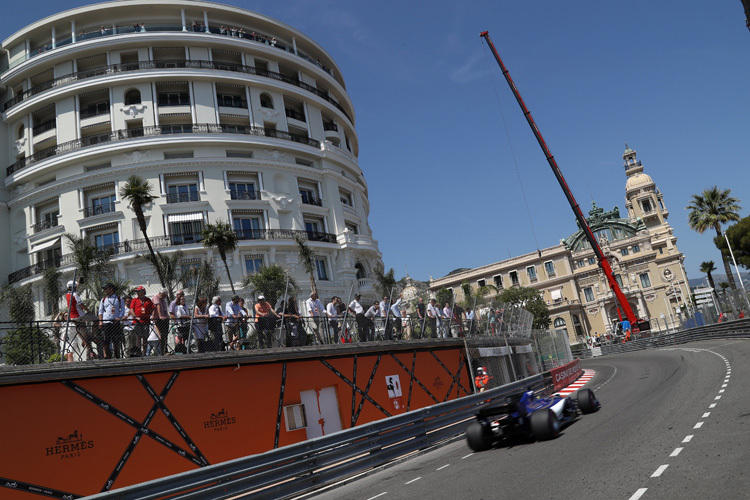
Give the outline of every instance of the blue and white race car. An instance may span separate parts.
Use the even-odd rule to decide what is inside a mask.
[[[598,411],[600,404],[591,389],[581,389],[571,396],[562,397],[557,395],[546,397],[538,397],[534,391],[527,391],[518,396],[506,398],[505,403],[480,409],[476,416],[476,420],[469,425],[466,431],[468,445],[474,451],[482,451],[491,448],[495,442],[514,436],[524,436],[538,440],[554,439],[559,433],[562,425],[569,424],[581,415]]]

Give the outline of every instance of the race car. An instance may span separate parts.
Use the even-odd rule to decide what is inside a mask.
[[[476,416],[476,420],[469,425],[466,431],[466,436],[469,447],[474,451],[483,451],[492,447],[495,442],[514,436],[524,436],[538,440],[554,439],[559,433],[562,425],[567,425],[583,414],[597,412],[601,405],[591,389],[581,389],[573,396],[561,397],[557,395],[546,397],[538,397],[534,391],[529,390],[518,396],[506,398],[505,403],[480,409]]]

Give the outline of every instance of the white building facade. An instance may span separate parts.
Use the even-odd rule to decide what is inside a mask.
[[[205,224],[228,220],[239,236],[238,248],[228,258],[235,284],[264,265],[278,264],[291,270],[303,288],[308,278],[299,262],[295,235],[303,238],[314,252],[320,297],[358,292],[375,296],[370,273],[383,262],[368,223],[369,208],[367,183],[357,161],[359,143],[355,128],[354,109],[335,61],[316,42],[288,25],[247,10],[209,2],[123,0],[68,10],[23,28],[2,43],[1,89],[4,93],[0,139],[4,163],[0,205],[0,263],[1,281],[34,284],[42,313],[41,274],[50,265],[73,273],[71,251],[63,233],[85,236],[102,249],[111,249],[120,277],[156,290],[160,285],[151,264],[133,257],[146,251],[134,213],[118,193],[129,176],[135,173],[150,183],[157,200],[145,210],[150,238],[158,252],[182,251],[186,267],[208,258],[218,265],[218,252],[202,247],[201,232]],[[230,290],[222,266],[216,266],[224,290]]]

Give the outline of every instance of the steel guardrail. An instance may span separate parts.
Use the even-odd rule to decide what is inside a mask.
[[[286,498],[306,493],[427,448],[463,433],[466,420],[472,418],[480,408],[529,389],[540,390],[551,386],[551,378],[546,374],[540,374],[490,390],[352,428],[330,435],[287,446],[260,454],[233,460],[87,497],[91,499],[125,500],[188,499],[209,498],[216,499],[229,498],[242,494],[252,494],[253,498]]]

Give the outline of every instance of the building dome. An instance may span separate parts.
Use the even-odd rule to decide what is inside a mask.
[[[369,225],[368,185],[358,163],[359,146],[353,106],[337,64],[324,48],[296,29],[261,14],[230,6],[198,0],[123,0],[68,10],[27,26],[2,42],[0,69],[3,151],[3,181],[9,195],[0,228],[9,228],[12,237],[0,244],[0,269],[8,274],[8,282],[40,286],[43,271],[54,266],[67,277],[74,272],[73,246],[63,237],[66,232],[89,240],[101,251],[110,254],[119,278],[156,289],[160,282],[147,262],[133,259],[147,249],[134,210],[119,192],[134,173],[149,183],[156,200],[145,208],[147,234],[154,249],[167,255],[181,251],[180,267],[189,268],[202,260],[211,262],[222,279],[222,294],[231,287],[215,250],[204,248],[202,230],[209,224],[227,220],[238,237],[237,249],[227,255],[233,283],[238,285],[244,276],[274,263],[290,269],[300,284],[308,279],[298,257],[297,239],[305,240],[315,256],[315,271],[321,296],[348,295],[351,281],[365,297],[375,293],[368,278],[356,278],[383,264]]]
[[[654,186],[654,183],[652,179],[648,174],[640,173],[636,173],[630,176],[629,176],[626,182],[626,191],[648,187]]]

